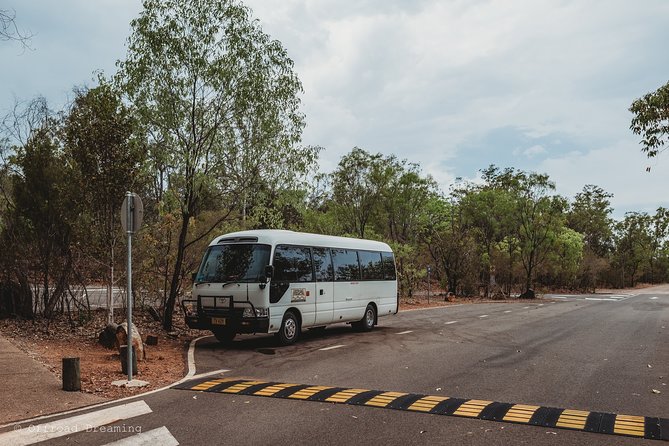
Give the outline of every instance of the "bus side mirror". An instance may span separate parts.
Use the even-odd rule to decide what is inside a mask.
[[[267,281],[271,280],[273,276],[274,270],[274,269],[273,265],[266,265],[265,268],[265,276]]]

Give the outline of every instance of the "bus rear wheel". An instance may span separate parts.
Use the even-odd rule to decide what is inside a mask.
[[[291,311],[287,311],[284,316],[280,329],[278,333],[278,338],[281,345],[290,345],[296,342],[299,336],[300,330],[299,321],[296,315]]]
[[[372,304],[368,304],[365,311],[363,318],[359,321],[352,324],[354,328],[360,331],[367,332],[372,330],[374,326],[376,319],[376,312],[375,308]]]
[[[212,330],[212,332],[216,338],[221,344],[226,345],[230,345],[235,337],[236,333],[234,331],[227,329],[215,329],[217,330]]]

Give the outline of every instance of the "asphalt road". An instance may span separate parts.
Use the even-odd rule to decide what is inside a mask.
[[[335,325],[322,332],[307,332],[297,345],[278,348],[272,336],[240,336],[232,348],[221,348],[212,337],[199,341],[196,353],[197,374],[225,368],[231,371],[213,377],[237,377],[277,382],[414,393],[610,413],[669,418],[669,287],[649,289],[602,300],[602,296],[561,296],[529,302],[464,305],[404,312],[380,320],[380,325],[369,333],[355,333],[346,325]],[[144,402],[151,411],[114,424],[119,432],[78,432],[50,440],[52,444],[76,444],[101,445],[132,436],[139,430],[163,435],[182,444],[278,445],[307,444],[373,444],[560,445],[663,444],[658,441],[551,428],[352,405],[171,389],[135,399]]]

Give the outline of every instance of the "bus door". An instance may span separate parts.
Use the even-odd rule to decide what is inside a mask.
[[[272,282],[286,291],[279,293],[283,295],[279,302],[282,308],[294,307],[298,309],[301,315],[303,327],[313,326],[316,312],[316,285],[313,279],[313,273],[310,248],[306,247],[287,245],[278,245],[275,250],[273,262],[274,268],[274,275]]]
[[[316,283],[316,293],[315,298],[316,304],[315,325],[328,324],[333,321],[334,301],[334,273],[330,251],[328,248],[312,248],[312,254]]]

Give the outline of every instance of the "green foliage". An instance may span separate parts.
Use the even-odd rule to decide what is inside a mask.
[[[185,250],[210,232],[239,209],[244,220],[249,210],[259,204],[255,217],[276,225],[277,220],[262,203],[267,200],[268,192],[300,186],[300,178],[314,165],[319,148],[298,146],[305,120],[299,109],[301,84],[293,71],[293,63],[280,43],[263,32],[258,22],[250,17],[250,10],[237,1],[202,0],[144,0],[144,11],[133,21],[126,60],[119,62],[118,81],[137,110],[141,121],[151,135],[150,146],[159,186],[168,188],[155,194],[161,197],[169,196],[181,215],[181,224],[164,322],[165,329],[171,328],[173,307],[180,288]],[[189,235],[189,222],[203,211],[228,208],[210,227],[197,234]]]
[[[61,132],[64,144],[64,156],[71,170],[69,181],[74,190],[72,200],[80,214],[80,223],[77,228],[78,241],[87,247],[84,254],[92,256],[95,265],[104,265],[106,270],[103,275],[110,284],[109,269],[114,266],[114,249],[123,235],[119,225],[119,212],[126,191],[142,191],[143,171],[146,153],[137,122],[130,109],[122,103],[120,93],[104,81],[98,86],[88,90],[78,90],[72,106],[64,120]]]
[[[628,110],[634,114],[630,127],[634,134],[641,136],[642,151],[649,157],[653,157],[663,150],[668,141],[669,135],[669,82],[659,88],[654,92],[649,93],[633,102]]]
[[[612,210],[609,199],[614,196],[596,185],[586,185],[581,192],[576,195],[567,216],[567,225],[571,228],[583,234],[585,238],[586,247],[591,250],[597,255],[602,257],[608,254],[612,248],[612,220],[610,216]]]

